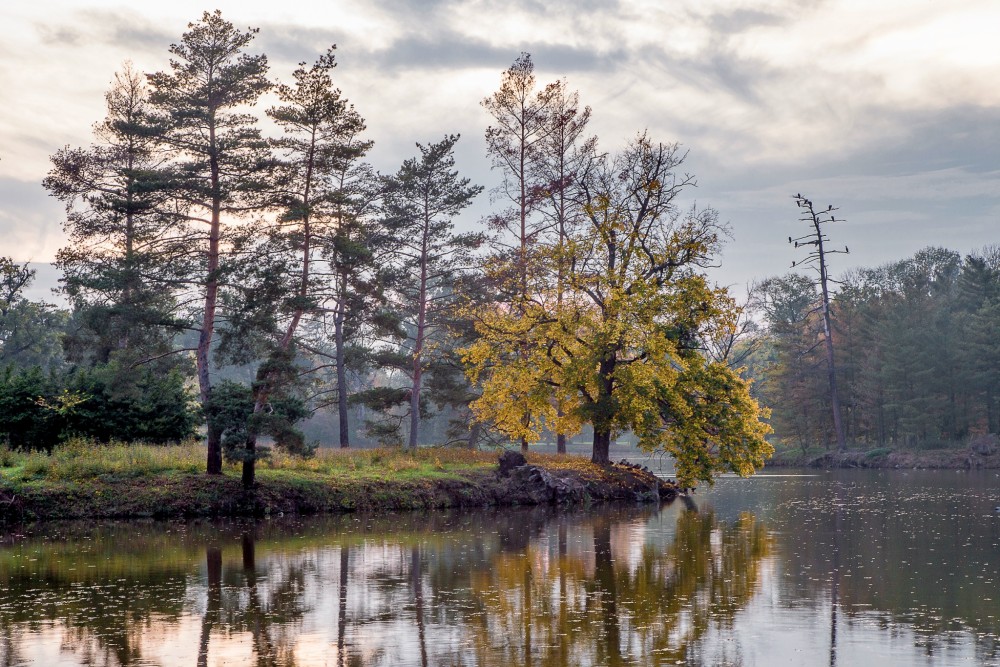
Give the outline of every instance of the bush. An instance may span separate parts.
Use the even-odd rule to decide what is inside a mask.
[[[884,457],[891,453],[893,449],[884,447],[882,448],[877,448],[866,452],[865,457],[867,459],[872,459]]]
[[[266,410],[253,415],[253,395],[250,387],[226,380],[213,388],[208,408],[210,425],[221,432],[224,452],[228,461],[243,461],[253,459],[266,459],[270,449],[258,443],[252,453],[247,447],[251,427],[258,434],[272,437],[277,445],[289,453],[302,456],[310,456],[315,452],[315,446],[306,443],[303,435],[294,425],[308,416],[308,412],[303,401],[297,397],[278,394],[272,395],[267,403]]]
[[[58,373],[45,373],[39,368],[20,370],[8,367],[0,375],[0,441],[15,449],[52,451],[53,447],[74,436],[82,436],[105,443],[112,439],[160,444],[180,441],[193,435],[199,419],[183,377],[177,370],[159,374],[153,369],[120,369],[115,364]]]
[[[58,413],[48,408],[41,401],[54,401],[61,385],[54,373],[45,373],[38,367],[17,371],[10,365],[0,375],[0,437],[10,448],[51,451],[65,430],[65,424]]]
[[[121,369],[112,364],[74,372],[65,379],[69,390],[85,395],[88,399],[76,408],[67,423],[72,433],[104,442],[114,439],[130,442],[138,441],[159,444],[181,441],[194,435],[198,420],[192,397],[185,387],[183,375],[175,369],[162,374],[151,368]]]

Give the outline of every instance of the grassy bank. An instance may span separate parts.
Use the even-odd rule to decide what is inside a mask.
[[[219,516],[335,512],[536,504],[570,498],[575,502],[637,499],[656,495],[657,481],[646,472],[625,466],[598,467],[582,457],[528,454],[528,463],[545,473],[498,476],[497,453],[445,448],[424,448],[412,453],[394,449],[352,450],[320,450],[314,458],[302,459],[277,452],[259,465],[257,486],[249,493],[241,487],[237,465],[227,465],[222,476],[203,475],[205,450],[197,443],[168,446],[115,444],[98,446],[84,441],[73,441],[50,454],[0,450],[0,516],[8,520],[50,518]],[[565,494],[552,492],[553,486],[570,489]]]

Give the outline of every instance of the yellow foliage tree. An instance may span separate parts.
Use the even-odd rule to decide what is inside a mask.
[[[631,430],[646,451],[663,451],[675,456],[679,481],[687,486],[726,470],[749,476],[771,453],[761,407],[750,397],[746,383],[724,364],[708,362],[701,353],[701,333],[734,325],[738,310],[725,289],[711,286],[704,274],[720,246],[726,231],[712,208],[679,210],[675,198],[694,183],[693,176],[676,173],[685,156],[676,145],[656,144],[641,134],[619,156],[597,160],[576,185],[576,203],[586,220],[568,241],[540,250],[552,266],[570,266],[565,294],[557,300],[555,290],[537,289],[529,301],[517,309],[482,308],[474,313],[479,339],[463,351],[470,379],[481,386],[482,396],[471,406],[480,420],[490,419],[511,438],[537,439],[543,426],[565,434],[577,431],[585,422],[594,428],[592,461],[606,465],[612,438]]]

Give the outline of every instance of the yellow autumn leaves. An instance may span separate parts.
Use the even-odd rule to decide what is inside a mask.
[[[479,420],[492,422],[511,439],[537,440],[543,429],[572,436],[587,423],[606,442],[625,432],[634,432],[644,450],[666,452],[676,459],[678,480],[686,486],[728,470],[745,476],[760,468],[773,449],[764,439],[770,428],[760,420],[766,416],[737,372],[723,363],[708,361],[701,352],[701,335],[731,325],[738,310],[725,289],[711,286],[701,270],[719,246],[720,227],[712,210],[679,212],[672,202],[677,189],[666,190],[664,183],[677,183],[669,169],[680,163],[675,148],[639,140],[618,164],[595,176],[580,205],[580,222],[567,241],[539,242],[532,250],[532,294],[471,309],[479,338],[462,352],[470,378],[482,392],[471,407]],[[600,451],[601,438],[595,436],[594,462],[607,462],[606,446]]]

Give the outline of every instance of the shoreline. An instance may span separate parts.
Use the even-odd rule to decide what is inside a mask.
[[[977,452],[972,446],[963,448],[932,450],[893,450],[886,448],[867,450],[849,450],[842,452],[831,451],[820,454],[803,454],[796,452],[784,452],[776,455],[766,463],[765,468],[793,468],[892,469],[966,470],[975,469],[1000,469],[1000,453],[981,450]]]
[[[174,471],[138,477],[103,475],[84,479],[64,481],[49,480],[15,483],[0,477],[0,522],[93,518],[98,519],[220,517],[294,515],[434,509],[550,505],[584,506],[601,502],[650,502],[672,499],[679,495],[678,487],[639,466],[617,463],[604,467],[575,460],[572,466],[548,465],[544,462],[520,465],[502,473],[499,467],[404,479],[343,479],[281,474],[281,470],[261,475],[257,485],[250,491],[243,490],[238,473],[228,472],[221,475]]]

